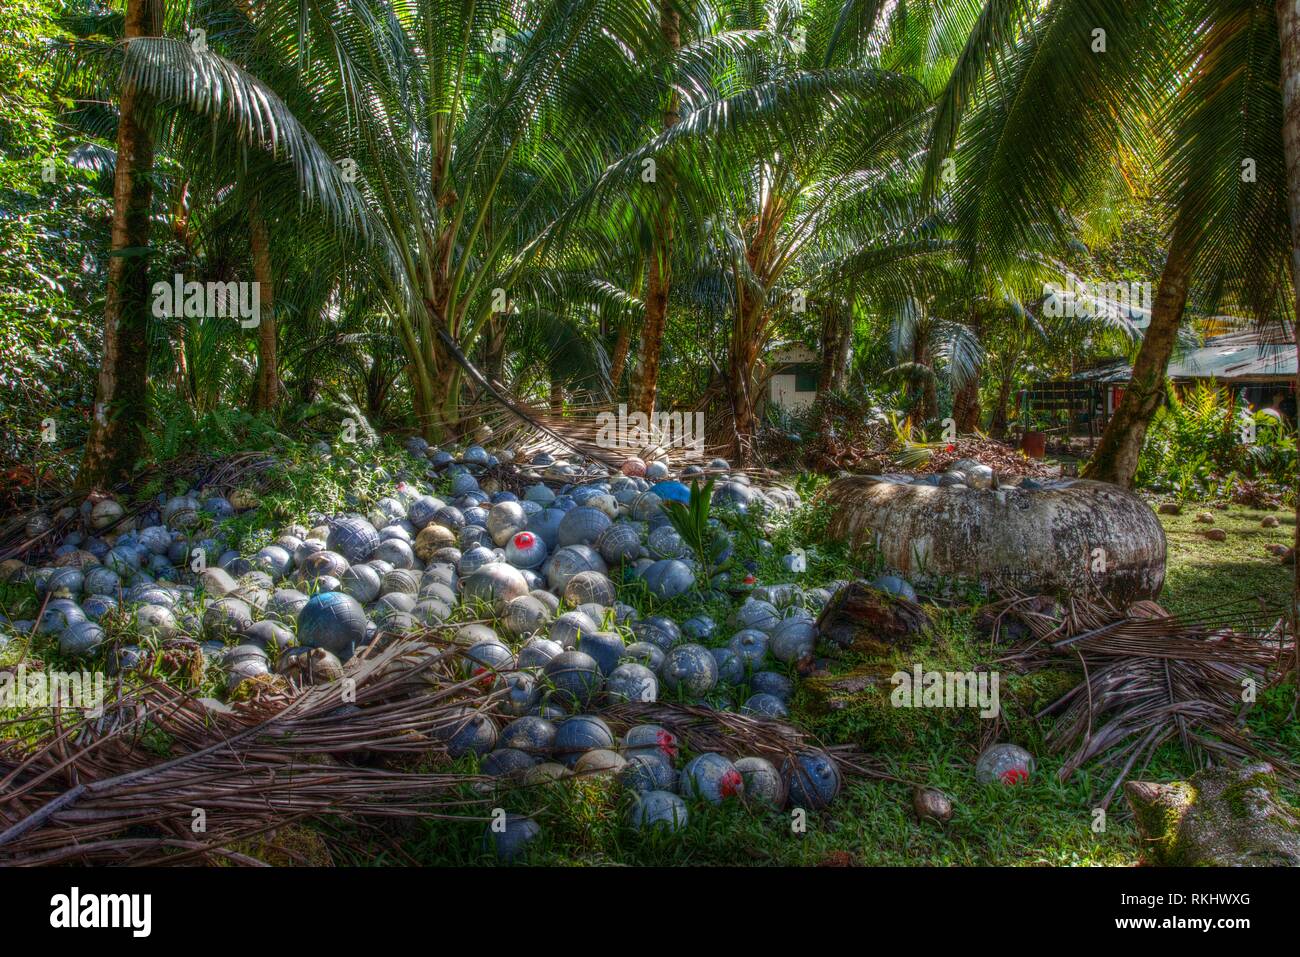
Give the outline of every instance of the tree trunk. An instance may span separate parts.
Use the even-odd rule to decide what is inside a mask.
[[[1009,396],[1012,384],[1012,373],[1009,367],[1002,376],[999,386],[999,390],[990,425],[990,433],[1001,441],[1006,437],[1008,422],[1008,408]]]
[[[640,349],[632,384],[632,402],[637,410],[651,417],[654,413],[668,298],[671,285],[671,264],[673,240],[671,221],[672,209],[672,184],[668,181],[657,181],[660,198],[657,215],[652,225],[653,235]],[[666,46],[674,53],[681,48],[680,17],[673,0],[659,0],[660,30]],[[663,117],[664,130],[674,127],[680,118],[678,97],[670,87]]]
[[[552,415],[559,416],[563,414],[564,402],[564,393],[561,381],[552,373],[550,378],[549,395],[549,408]]]
[[[754,372],[758,356],[758,339],[744,330],[757,329],[762,317],[754,316],[753,311],[764,309],[764,303],[752,301],[743,293],[738,326],[733,332],[733,341],[728,352],[727,386],[733,414],[734,435],[732,445],[732,454],[737,464],[748,465],[752,459],[754,437],[757,431],[757,399]]]
[[[1146,431],[1165,394],[1167,369],[1177,338],[1187,299],[1193,258],[1190,235],[1186,226],[1180,222],[1175,227],[1152,310],[1151,319],[1134,364],[1132,375],[1119,407],[1108,423],[1099,443],[1083,472],[1084,477],[1130,487],[1135,476]]]
[[[128,477],[140,456],[147,419],[148,325],[150,310],[149,260],[150,216],[153,197],[151,179],[154,151],[152,135],[148,127],[153,102],[129,83],[121,92],[110,250],[102,353],[93,414],[78,481],[82,487],[115,485]],[[162,16],[161,5],[154,0],[129,0],[124,23],[126,40],[159,35]]]
[[[914,361],[916,365],[925,371],[921,385],[921,423],[929,422],[938,416],[938,406],[937,387],[928,349],[923,340],[918,336],[914,354]]]
[[[1284,111],[1282,132],[1287,174],[1288,206],[1292,242],[1291,263],[1293,290],[1297,306],[1296,316],[1300,317],[1300,98],[1297,94],[1300,90],[1300,11],[1293,0],[1277,0],[1276,11],[1280,39],[1282,90]],[[1291,613],[1292,635],[1300,633],[1300,474],[1297,474],[1297,517],[1293,551],[1294,574]],[[1300,362],[1300,320],[1293,327],[1298,358]],[[1300,366],[1297,367],[1296,397],[1300,400]]]
[[[968,434],[977,430],[980,424],[981,410],[979,391],[979,376],[974,376],[965,385],[958,389],[954,397],[954,408],[953,417],[958,433]]]
[[[506,335],[506,314],[502,313],[493,316],[487,321],[484,332],[484,362],[483,371],[489,382],[503,382]]]
[[[610,379],[614,397],[618,397],[620,385],[626,365],[630,342],[631,323],[625,320],[619,326],[611,361]]]
[[[256,411],[268,412],[278,403],[280,388],[277,352],[277,324],[274,311],[275,289],[270,250],[270,240],[265,220],[255,198],[250,203],[249,219],[250,233],[250,248],[255,280],[259,285],[260,315],[258,329],[258,367],[255,397]]]
[[[846,385],[852,349],[852,312],[832,308],[823,319],[822,336],[822,363],[818,385],[818,393],[842,391]]]
[[[645,317],[641,332],[641,343],[632,386],[634,410],[653,416],[656,403],[657,384],[666,318],[667,303],[671,281],[668,258],[671,254],[671,229],[666,220],[668,213],[667,204],[661,204],[660,219],[656,221],[654,244],[651,257],[645,302]]]

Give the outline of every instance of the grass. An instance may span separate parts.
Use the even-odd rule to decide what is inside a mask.
[[[934,635],[925,645],[877,662],[846,656],[834,663],[831,679],[860,671],[885,680],[853,694],[836,693],[817,680],[799,682],[791,718],[828,744],[851,742],[871,753],[897,781],[851,779],[827,811],[810,813],[801,832],[788,813],[736,802],[720,807],[694,804],[688,825],[680,834],[638,833],[626,823],[630,798],[608,777],[499,792],[502,808],[535,816],[543,830],[526,857],[530,865],[573,865],[1133,865],[1139,861],[1138,840],[1122,800],[1114,801],[1100,828],[1095,808],[1110,782],[1085,772],[1062,784],[1056,776],[1061,762],[1045,753],[1043,730],[1032,716],[1067,689],[1074,678],[1049,671],[1026,676],[1003,673],[1000,694],[1005,725],[998,739],[1022,744],[1038,757],[1038,770],[1026,785],[979,786],[972,773],[987,723],[968,709],[894,709],[888,699],[888,674],[920,662],[925,670],[966,671],[997,656],[975,631],[970,610],[936,610]],[[1228,536],[1222,544],[1205,539],[1192,506],[1182,516],[1161,516],[1168,538],[1168,569],[1162,603],[1174,613],[1212,608],[1240,598],[1284,602],[1290,588],[1290,570],[1264,551],[1265,544],[1291,542],[1295,520],[1285,512],[1269,513],[1237,507],[1211,511]],[[403,456],[394,448],[358,456],[359,464],[325,464],[307,454],[295,454],[261,497],[276,526],[308,519],[312,512],[365,510],[403,470]],[[773,547],[762,549],[757,523],[740,521],[733,530],[738,575],[751,570],[761,583],[789,580],[780,560],[796,544],[807,548],[806,586],[876,573],[872,554],[851,554],[824,540],[828,512],[813,505],[767,531]],[[400,830],[401,859],[362,831],[347,830],[347,841],[329,842],[335,863],[458,865],[494,863],[483,843],[485,820],[480,818],[409,823]],[[1266,692],[1249,719],[1254,732],[1300,762],[1300,724],[1290,719],[1295,691],[1286,687]],[[717,645],[729,638],[731,601],[697,592],[658,608],[641,587],[620,588],[620,598],[647,614],[662,610],[679,620],[703,612],[719,623]],[[953,800],[954,818],[947,826],[918,822],[911,812],[911,784],[940,788]],[[1184,777],[1194,770],[1176,746],[1164,748],[1141,776],[1162,781]],[[264,521],[248,515],[227,526],[227,537],[248,553],[270,538]],[[0,592],[0,601],[13,617],[34,612],[31,595],[8,586]],[[37,639],[30,652],[50,664],[65,665],[50,639]],[[0,665],[17,660],[27,642],[17,637],[0,655]],[[1267,513],[1279,516],[1280,528],[1264,530],[1260,523]]]
[[[979,785],[973,774],[983,726],[973,711],[892,708],[888,701],[889,684],[852,694],[830,707],[813,682],[801,682],[792,713],[796,723],[829,743],[854,742],[876,756],[890,776],[943,790],[953,800],[954,818],[945,826],[917,821],[911,811],[911,785],[881,780],[850,780],[829,810],[809,815],[804,833],[794,832],[789,814],[753,806],[692,806],[688,826],[678,835],[640,834],[625,824],[627,799],[610,780],[590,780],[502,794],[512,812],[534,814],[543,827],[526,860],[530,865],[623,865],[1133,866],[1140,862],[1139,840],[1124,802],[1118,798],[1101,817],[1097,807],[1111,780],[1082,771],[1063,784],[1058,778],[1061,761],[1045,753],[1043,730],[1032,716],[1070,686],[1074,677],[1048,671],[1025,676],[1002,673],[1003,740],[1021,743],[1039,758],[1037,771],[1029,783],[1015,787]],[[1193,509],[1183,516],[1161,516],[1170,544],[1163,604],[1173,612],[1205,609],[1239,597],[1281,602],[1290,588],[1290,570],[1262,550],[1265,544],[1291,541],[1295,520],[1281,512],[1279,529],[1260,527],[1265,512],[1237,507],[1213,513],[1229,539],[1218,544],[1203,537]],[[934,638],[927,646],[872,666],[884,673],[920,661],[926,670],[965,670],[992,657],[986,641],[973,634],[970,612],[939,612]],[[494,863],[482,842],[482,827],[441,820],[421,825],[420,837],[404,846],[424,864]],[[1254,732],[1300,762],[1300,726],[1290,718],[1295,688],[1286,686],[1266,692],[1249,719]],[[810,509],[772,536],[775,548],[757,559],[759,580],[782,580],[778,561],[790,542],[816,539],[826,519]],[[872,572],[872,560],[826,547],[810,549],[810,579],[816,582]],[[1175,781],[1196,770],[1176,745],[1160,750],[1141,778]],[[833,668],[837,676],[863,667],[867,663],[847,657]]]
[[[1234,506],[1226,510],[1192,506],[1178,516],[1160,515],[1166,532],[1168,549],[1167,572],[1162,604],[1172,613],[1186,613],[1219,607],[1233,601],[1259,599],[1274,605],[1284,605],[1291,589],[1292,570],[1264,550],[1270,544],[1292,545],[1295,534],[1295,514],[1285,510],[1273,512]],[[1202,534],[1210,527],[1222,528],[1228,535],[1224,542],[1213,542]],[[1280,523],[1277,528],[1265,529],[1260,524],[1266,516],[1275,516]],[[1214,526],[1196,522],[1196,516],[1204,511],[1214,517]]]

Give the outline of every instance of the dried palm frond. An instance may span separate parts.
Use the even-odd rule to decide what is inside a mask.
[[[466,774],[409,772],[365,765],[377,755],[410,755],[433,767],[447,764],[446,740],[474,714],[492,710],[503,692],[484,688],[480,679],[464,679],[455,664],[459,651],[406,638],[349,662],[345,679],[321,686],[267,692],[233,707],[186,694],[161,681],[149,681],[137,690],[120,693],[95,717],[63,723],[56,711],[54,729],[33,743],[15,735],[0,741],[0,863],[14,865],[80,863],[175,864],[216,857],[252,864],[234,846],[305,817],[481,817],[489,798],[470,796],[465,785],[484,784],[488,779]]]
[[[714,752],[733,758],[754,756],[766,758],[779,768],[785,760],[804,750],[821,749],[832,757],[842,774],[890,780],[900,780],[881,770],[870,757],[852,745],[823,746],[814,737],[778,719],[718,710],[706,707],[668,702],[627,702],[612,706],[600,714],[619,733],[637,724],[657,724],[674,733],[686,748],[695,753]]]
[[[1009,616],[1029,635],[1002,661],[1030,670],[1049,667],[1079,669],[1082,682],[1036,715],[1057,717],[1045,738],[1052,753],[1070,752],[1058,775],[1063,782],[1089,761],[1117,772],[1101,804],[1106,806],[1134,767],[1145,767],[1160,746],[1176,738],[1193,759],[1202,764],[1212,759],[1234,763],[1249,759],[1271,761],[1284,776],[1295,777],[1295,770],[1281,757],[1264,751],[1250,739],[1244,720],[1255,695],[1281,680],[1295,665],[1295,646],[1277,612],[1254,605],[1228,605],[1206,615],[1171,616],[1153,602],[1141,602],[1122,612],[1107,605],[1076,599],[1062,603],[1016,595],[998,607],[995,630],[1002,631]]]

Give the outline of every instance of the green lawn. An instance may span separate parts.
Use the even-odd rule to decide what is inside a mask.
[[[1140,861],[1138,840],[1121,797],[1111,804],[1102,829],[1095,829],[1094,809],[1111,781],[1082,772],[1064,784],[1058,780],[1059,760],[1044,753],[1042,730],[1031,715],[1070,685],[1070,678],[1050,673],[1021,677],[1003,673],[1004,739],[1024,745],[1040,758],[1038,771],[1029,784],[1011,788],[979,786],[972,775],[983,723],[970,712],[893,709],[881,693],[860,693],[832,708],[806,684],[796,698],[795,720],[829,743],[854,742],[871,752],[894,777],[943,789],[953,800],[956,814],[947,826],[918,822],[912,814],[909,784],[878,780],[851,780],[828,812],[809,815],[806,833],[793,834],[789,814],[741,807],[695,807],[684,834],[641,836],[623,824],[626,798],[610,782],[593,780],[507,794],[502,803],[511,810],[536,813],[544,831],[527,859],[534,864],[747,865],[1134,865]],[[1279,603],[1288,594],[1290,570],[1262,550],[1268,542],[1290,542],[1295,520],[1283,512],[1279,529],[1261,529],[1262,512],[1236,507],[1213,514],[1229,538],[1221,544],[1204,539],[1192,508],[1184,516],[1162,516],[1169,539],[1168,577],[1161,601],[1173,612],[1207,608],[1233,599],[1260,597]],[[429,864],[463,864],[491,860],[481,849],[481,825],[441,821],[425,825],[402,844],[408,853]],[[928,668],[957,669],[990,657],[987,641],[972,634],[970,614],[942,614],[934,642],[914,655]],[[1286,719],[1295,694],[1288,685],[1265,694],[1249,722],[1257,733],[1300,761],[1300,727]],[[1162,749],[1144,777],[1171,781],[1194,770],[1177,747]],[[836,671],[851,671],[855,662],[843,661]]]

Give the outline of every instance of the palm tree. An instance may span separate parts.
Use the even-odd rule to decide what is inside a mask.
[[[149,301],[149,249],[153,195],[151,178],[155,144],[150,130],[152,97],[138,84],[127,81],[121,88],[116,144],[112,226],[102,354],[96,389],[95,404],[79,476],[81,486],[111,486],[128,477],[139,455],[147,422],[147,392]],[[127,0],[123,34],[128,44],[160,34],[163,12],[160,0]]]
[[[1207,303],[1236,300],[1261,316],[1277,313],[1283,263],[1277,237],[1281,176],[1279,70],[1272,11],[1264,0],[1217,2],[1051,0],[1047,3],[993,0],[985,5],[936,110],[929,160],[930,182],[938,186],[942,165],[952,153],[956,183],[952,192],[968,257],[997,259],[1027,248],[1051,248],[1072,232],[1072,217],[1063,211],[1096,195],[1144,144],[1155,143],[1161,170],[1159,192],[1169,211],[1169,245],[1148,328],[1123,400],[1086,470],[1089,476],[1131,485],[1147,424],[1164,395],[1165,373],[1193,286],[1205,292]],[[1248,160],[1252,176],[1242,176]]]

